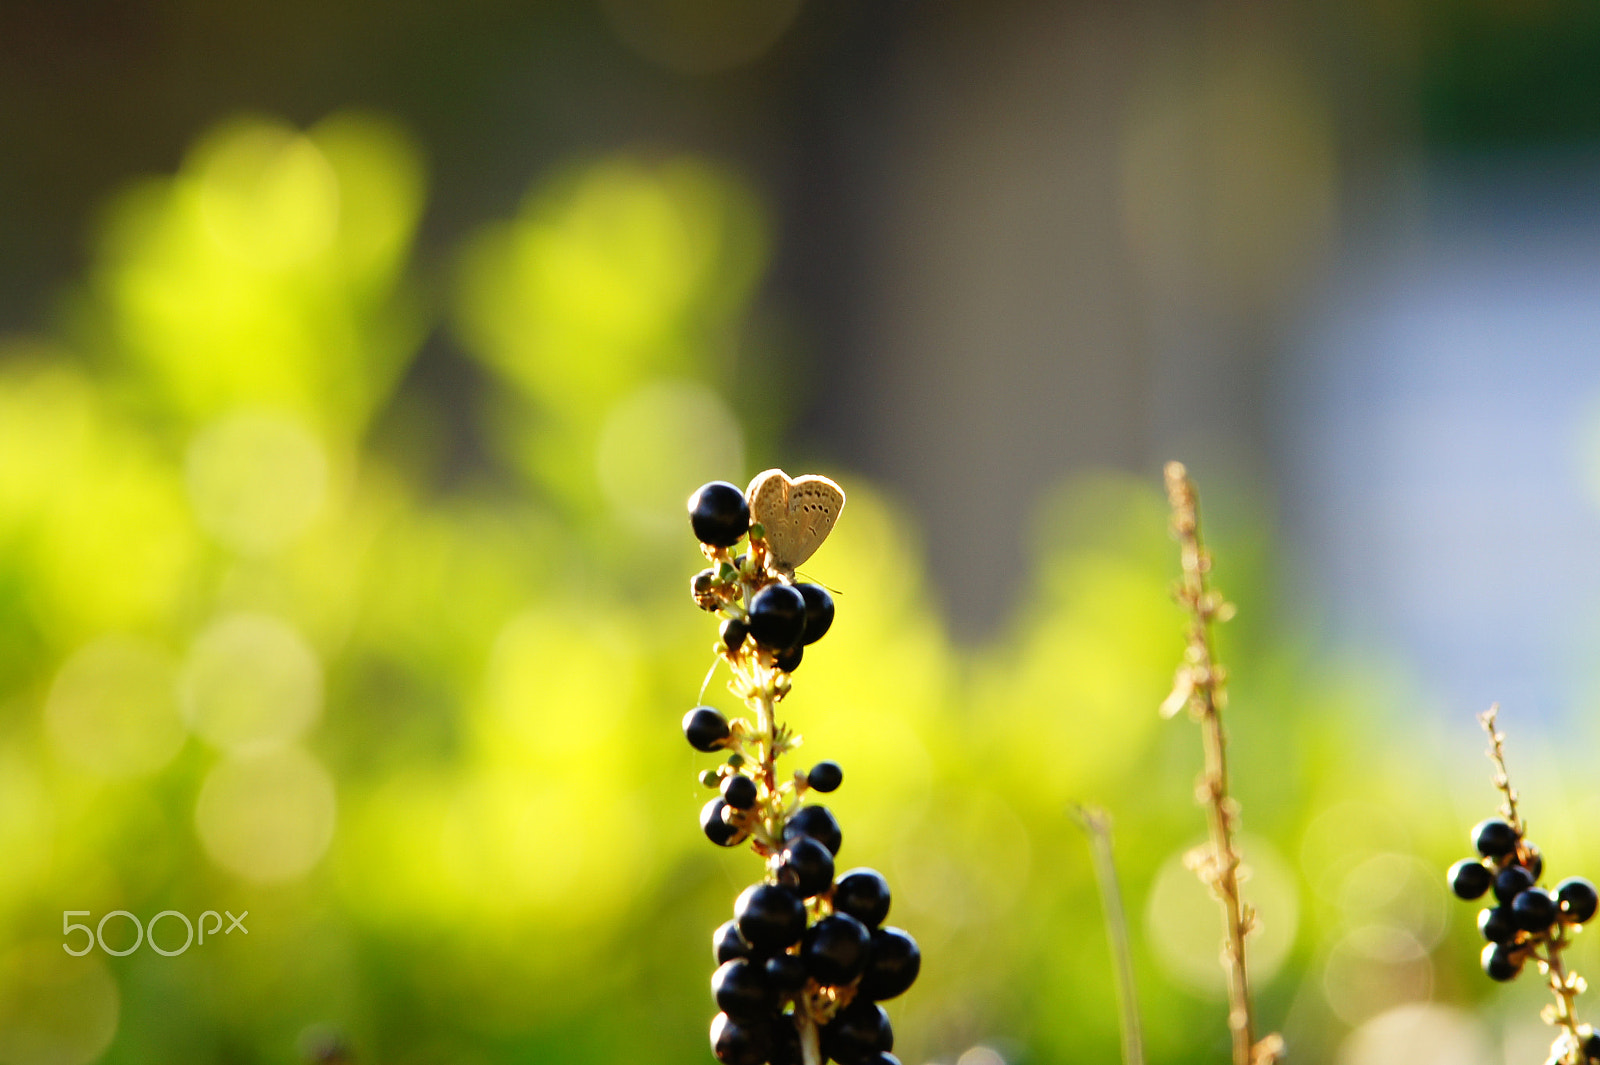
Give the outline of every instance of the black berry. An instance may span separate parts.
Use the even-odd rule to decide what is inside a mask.
[[[804,905],[799,895],[782,885],[758,884],[746,889],[738,898],[735,905],[735,918],[738,930],[745,941],[758,951],[771,952],[784,949],[798,941],[805,930],[806,918]]]
[[[739,810],[747,810],[755,805],[757,798],[757,783],[749,777],[742,774],[734,774],[724,778],[721,787],[721,793],[724,800],[729,806]]]
[[[1541,888],[1531,887],[1516,896],[1511,905],[1513,919],[1519,928],[1530,933],[1540,933],[1550,928],[1557,916],[1557,901],[1549,892]]]
[[[799,836],[787,842],[780,856],[779,876],[794,880],[794,886],[802,897],[810,898],[826,890],[833,883],[834,865],[833,855],[823,844],[808,836]]]
[[[1473,830],[1472,836],[1475,847],[1480,855],[1487,858],[1502,858],[1515,850],[1518,842],[1518,834],[1509,823],[1500,819],[1488,819],[1478,824]]]
[[[865,966],[871,938],[867,928],[854,918],[844,914],[834,914],[820,920],[806,932],[802,941],[801,957],[810,976],[824,986],[843,986],[856,978]]]
[[[811,644],[822,638],[831,626],[834,618],[834,604],[831,596],[826,589],[819,585],[810,583],[800,583],[795,586],[802,596],[805,606],[805,620],[802,640],[803,644]]]
[[[731,652],[739,651],[750,631],[744,621],[737,619],[727,619],[722,622],[719,630],[721,639],[725,647]]]
[[[716,610],[720,604],[718,599],[713,590],[715,581],[715,573],[713,569],[708,568],[696,573],[691,582],[691,594],[697,605],[704,610]]]
[[[875,930],[872,934],[867,962],[858,992],[869,999],[878,1000],[892,998],[904,992],[914,983],[920,971],[921,958],[918,946],[913,938],[903,930],[891,926]]]
[[[772,1024],[773,1044],[769,1057],[770,1065],[803,1065],[804,1058],[798,1031],[789,1016],[781,1016]]]
[[[741,841],[744,834],[744,829],[725,820],[725,812],[729,806],[722,798],[714,798],[703,805],[700,817],[700,823],[704,833],[710,841],[720,846],[732,846]]]
[[[765,960],[764,967],[768,982],[776,989],[783,992],[794,992],[804,987],[808,977],[804,962],[798,955],[787,953],[779,953]]]
[[[875,1003],[858,998],[838,1013],[821,1031],[822,1050],[842,1065],[861,1065],[872,1060],[875,1055],[893,1049],[893,1031],[886,1013]]]
[[[812,789],[822,793],[830,793],[836,790],[842,783],[843,776],[842,767],[836,762],[829,760],[825,760],[814,765],[807,775],[807,785]]]
[[[1556,896],[1563,919],[1573,923],[1583,924],[1593,917],[1600,902],[1595,886],[1585,878],[1573,877],[1562,881],[1557,885]]]
[[[1517,933],[1517,927],[1512,915],[1511,908],[1506,906],[1481,909],[1478,919],[1478,928],[1485,939],[1492,943],[1504,944],[1512,942]]]
[[[849,871],[838,880],[833,897],[833,906],[836,911],[850,914],[870,928],[880,925],[889,912],[891,899],[889,887],[882,875],[869,868],[858,868]]]
[[[1494,875],[1480,860],[1465,859],[1454,864],[1448,872],[1447,877],[1452,890],[1460,899],[1473,900],[1482,897],[1493,883]]]
[[[719,927],[714,934],[713,939],[714,958],[719,965],[737,958],[746,958],[753,955],[752,949],[739,933],[736,922],[730,919]]]
[[[1600,1033],[1592,1032],[1583,1040],[1582,1049],[1587,1060],[1592,1061],[1600,1060]]]
[[[722,714],[712,707],[703,706],[692,709],[685,716],[681,725],[691,746],[700,751],[711,752],[725,746],[731,734],[728,722]]]
[[[1515,956],[1511,948],[1501,944],[1487,944],[1481,953],[1480,962],[1486,974],[1493,980],[1500,982],[1506,982],[1518,975],[1522,966],[1521,960]]]
[[[776,993],[767,980],[764,968],[761,963],[742,958],[728,961],[720,966],[712,976],[711,987],[717,1006],[730,1017],[739,1020],[761,1018],[775,1010],[778,1004]]]
[[[773,584],[759,591],[751,599],[748,610],[748,626],[757,643],[772,651],[780,651],[799,644],[805,625],[805,605],[802,596],[793,587],[782,584]]]
[[[1542,874],[1543,864],[1542,856],[1539,850],[1530,843],[1524,842],[1523,847],[1526,856],[1519,856],[1516,863],[1527,868],[1536,882]]]
[[[713,1020],[710,1031],[711,1044],[714,1056],[724,1065],[762,1065],[767,1061],[773,1042],[772,1028],[768,1021],[737,1021],[720,1012]]]
[[[688,511],[695,536],[702,543],[717,547],[728,547],[737,542],[748,530],[750,519],[749,507],[742,491],[726,481],[714,481],[700,487],[688,500]]]
[[[1495,875],[1493,887],[1496,899],[1503,904],[1512,902],[1515,897],[1534,885],[1534,879],[1531,873],[1523,867],[1512,865],[1504,868]]]
[[[817,840],[836,856],[842,843],[842,833],[836,819],[824,805],[808,805],[802,807],[793,814],[784,826],[783,837],[785,841],[804,835]]]
[[[781,671],[787,673],[793,673],[803,661],[804,647],[798,643],[792,646],[776,653],[774,657],[774,665]]]

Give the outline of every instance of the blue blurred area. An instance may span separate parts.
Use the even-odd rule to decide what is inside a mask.
[[[1599,164],[1565,154],[1489,161],[1441,160],[1411,180],[1386,187],[1334,272],[1296,352],[1282,368],[1275,437],[1283,455],[1286,526],[1298,549],[1295,583],[1323,609],[1336,642],[1407,665],[1449,714],[1497,700],[1553,730],[1580,724],[1593,707],[1590,672],[1600,580],[1600,228]]]

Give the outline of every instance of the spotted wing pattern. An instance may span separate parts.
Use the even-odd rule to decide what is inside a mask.
[[[777,568],[789,572],[808,561],[832,529],[845,503],[845,495],[838,485],[829,478],[818,475],[805,475],[792,480],[780,470],[772,469],[757,475],[747,491],[752,520],[764,526],[767,544]]]

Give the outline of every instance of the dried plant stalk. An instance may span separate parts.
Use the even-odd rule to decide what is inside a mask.
[[[1498,702],[1477,717],[1488,738],[1490,745],[1486,753],[1494,768],[1492,783],[1502,794],[1504,798],[1500,809],[1520,840],[1525,837],[1525,829],[1517,810],[1518,792],[1511,786],[1504,758],[1504,747],[1505,735],[1497,729],[1497,719],[1500,707]]]
[[[1173,532],[1179,543],[1182,574],[1173,594],[1189,616],[1185,655],[1175,677],[1174,689],[1160,708],[1164,718],[1186,709],[1201,727],[1205,765],[1196,786],[1197,800],[1207,808],[1210,842],[1189,855],[1189,864],[1210,888],[1223,909],[1226,929],[1222,960],[1227,974],[1229,1005],[1228,1021],[1234,1065],[1269,1065],[1283,1057],[1283,1041],[1276,1032],[1256,1042],[1244,940],[1255,924],[1255,912],[1243,901],[1239,887],[1240,853],[1234,840],[1239,808],[1228,792],[1226,741],[1220,714],[1226,705],[1226,670],[1214,660],[1211,625],[1229,620],[1234,608],[1206,584],[1212,563],[1201,539],[1197,492],[1182,463],[1172,462],[1164,468]]]

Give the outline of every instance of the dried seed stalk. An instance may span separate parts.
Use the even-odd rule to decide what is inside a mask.
[[[1234,1065],[1270,1065],[1283,1057],[1284,1043],[1276,1032],[1256,1042],[1244,940],[1255,924],[1255,912],[1242,898],[1239,886],[1240,853],[1234,839],[1238,818],[1238,803],[1229,796],[1225,736],[1220,715],[1226,704],[1226,672],[1213,656],[1211,626],[1231,618],[1234,607],[1206,585],[1212,562],[1201,537],[1197,491],[1182,463],[1172,462],[1164,468],[1173,532],[1179,543],[1182,574],[1173,594],[1189,616],[1185,656],[1176,674],[1173,691],[1160,707],[1163,717],[1171,717],[1184,708],[1200,724],[1206,764],[1196,784],[1197,801],[1207,808],[1210,842],[1191,853],[1188,863],[1211,889],[1223,909],[1226,933],[1222,954],[1228,982],[1230,1032]]]

